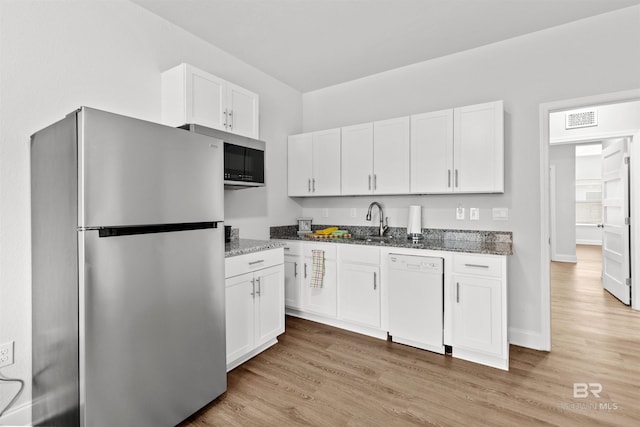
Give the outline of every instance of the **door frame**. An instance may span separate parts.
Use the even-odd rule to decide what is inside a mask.
[[[550,141],[549,116],[551,112],[575,109],[596,105],[613,104],[640,100],[640,89],[630,90],[556,101],[540,104],[539,109],[540,163],[540,232],[541,262],[540,266],[541,278],[541,338],[542,350],[551,351],[551,309],[550,286],[550,202],[549,145]],[[638,286],[632,286],[632,308],[640,310]],[[635,243],[640,237],[640,227],[636,227],[632,221],[631,239]],[[640,201],[636,198],[631,201],[632,216],[634,212],[640,212]],[[640,260],[632,261],[632,274],[640,271]],[[640,174],[632,172],[632,185],[637,182]],[[634,156],[635,149],[634,144],[630,143],[629,155]],[[606,135],[612,137],[631,136],[625,131],[624,135],[618,134]]]

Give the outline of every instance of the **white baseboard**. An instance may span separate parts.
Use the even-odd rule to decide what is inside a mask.
[[[541,334],[534,331],[515,328],[510,327],[508,330],[508,339],[510,344],[533,349],[535,350],[550,351],[550,350],[544,342]]]
[[[577,259],[576,255],[558,254],[557,254],[550,260],[558,262],[576,263]]]
[[[32,425],[32,412],[31,408],[32,406],[31,402],[26,402],[8,411],[0,419],[0,426],[28,426]]]

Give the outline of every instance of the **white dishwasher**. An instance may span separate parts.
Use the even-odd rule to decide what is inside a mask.
[[[392,341],[443,354],[445,350],[443,340],[443,295],[444,281],[443,258],[396,254],[388,254],[389,275],[388,286],[389,322],[389,333],[392,337]]]

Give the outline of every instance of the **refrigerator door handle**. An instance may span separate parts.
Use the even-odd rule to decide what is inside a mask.
[[[99,237],[112,237],[134,235],[142,234],[161,233],[195,230],[218,228],[218,222],[198,222],[194,223],[161,224],[153,225],[142,225],[126,226],[104,227],[96,227],[99,233]],[[85,228],[86,230],[90,228]]]

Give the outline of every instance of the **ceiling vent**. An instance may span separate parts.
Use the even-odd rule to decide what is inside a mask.
[[[566,125],[566,130],[571,129],[587,127],[596,126],[598,125],[597,120],[597,110],[593,109],[585,110],[577,111],[566,113],[565,117]]]

